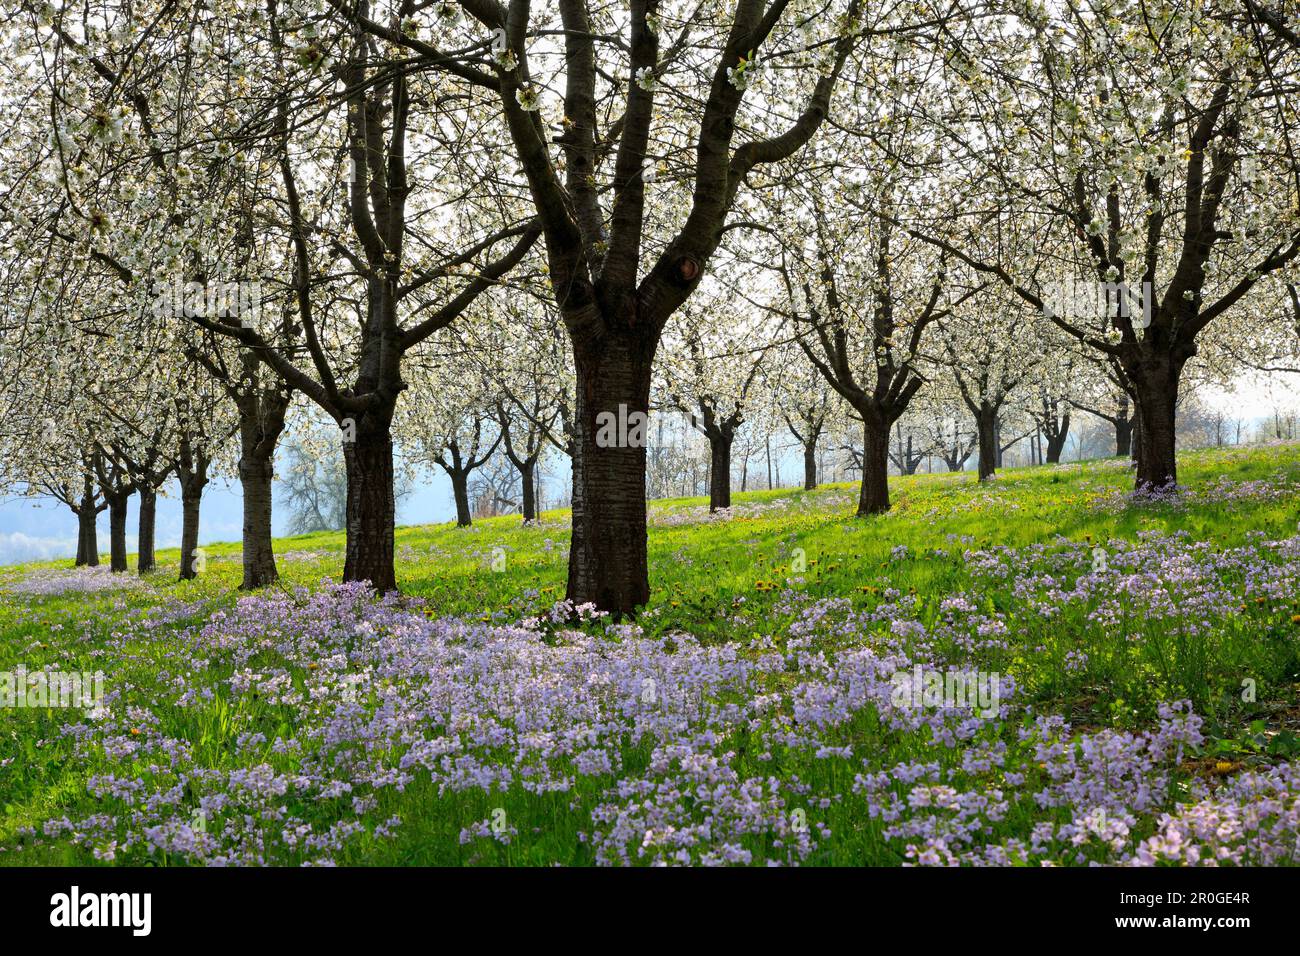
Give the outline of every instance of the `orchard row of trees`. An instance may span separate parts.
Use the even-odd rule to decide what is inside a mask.
[[[751,406],[733,441],[727,490],[817,489],[821,483],[856,480],[862,472],[861,426],[840,402],[838,416],[827,415],[808,442],[803,427],[785,420],[788,413],[773,405]],[[1078,415],[1079,403],[1074,399],[1055,422],[1043,415],[1043,395],[1026,393],[998,423],[998,456],[993,469],[1103,458],[1118,453],[1131,454],[1131,446],[1120,450],[1113,416]],[[569,479],[561,452],[549,451],[540,455],[528,486],[518,468],[498,442],[497,451],[467,479],[463,500],[468,506],[456,514],[457,524],[467,527],[480,518],[516,515],[530,522],[545,510],[568,507]],[[288,467],[276,472],[291,534],[343,529],[346,518],[346,477],[342,455],[335,445],[291,437],[286,440]],[[945,408],[921,400],[894,427],[888,456],[890,474],[909,475],[963,471],[976,466],[977,425],[958,401]],[[726,505],[711,497],[714,450],[710,441],[670,407],[656,414],[653,396],[647,452],[647,493],[649,498],[710,496],[710,509],[716,512]],[[1217,447],[1296,439],[1298,407],[1278,405],[1252,419],[1219,404],[1210,405],[1193,390],[1180,394],[1177,441],[1180,448]],[[399,466],[398,504],[429,474],[411,473],[407,483]],[[938,390],[921,393],[929,400]]]
[[[270,515],[277,447],[304,407],[333,427],[345,461],[346,578],[395,589],[393,530],[402,461],[437,464],[450,475],[465,517],[470,473],[500,451],[530,490],[543,454],[565,455],[572,465],[569,599],[625,616],[647,600],[648,413],[671,409],[709,445],[712,504],[728,505],[733,447],[747,417],[779,419],[803,448],[810,481],[820,445],[850,422],[863,517],[889,509],[889,462],[906,472],[922,451],[895,441],[901,421],[933,420],[934,448],[955,468],[975,455],[986,479],[1009,444],[1027,437],[1057,459],[1079,410],[1111,422],[1118,451],[1132,450],[1139,488],[1174,484],[1176,410],[1190,378],[1227,385],[1247,371],[1300,365],[1300,183],[1296,11],[1257,0],[962,0],[874,5],[855,0],[636,0],[612,7],[583,0],[106,0],[87,6],[2,0],[0,88],[0,386],[3,483],[56,497],[78,515],[87,558],[97,512],[110,512],[112,566],[125,569],[126,498],[139,493],[143,562],[158,488],[176,475],[185,505],[184,575],[190,574],[202,491],[213,473],[237,474],[244,497],[244,587],[275,581]]]

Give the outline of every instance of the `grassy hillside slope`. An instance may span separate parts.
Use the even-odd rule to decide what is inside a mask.
[[[1186,453],[1180,460],[1183,494],[1136,500],[1124,461],[1008,470],[983,487],[966,474],[895,479],[891,515],[854,519],[855,486],[736,495],[731,515],[709,516],[701,499],[654,502],[650,538],[653,600],[636,625],[569,624],[562,608],[568,516],[558,511],[525,528],[516,517],[397,530],[401,598],[376,601],[356,588],[333,587],[342,565],[342,534],[305,535],[276,541],[283,584],[252,597],[238,594],[239,545],[211,545],[199,580],[177,583],[174,550],[145,578],[50,564],[0,568],[0,671],[104,671],[107,699],[96,712],[30,706],[0,712],[0,862],[514,864],[664,863],[877,863],[1296,862],[1300,824],[1296,693],[1300,669],[1300,446]],[[966,674],[998,697],[964,703],[899,694],[899,674]]]

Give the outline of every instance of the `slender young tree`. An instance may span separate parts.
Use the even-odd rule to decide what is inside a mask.
[[[819,198],[813,197],[817,228],[811,243],[811,265],[783,265],[782,274],[790,314],[800,334],[799,343],[811,363],[854,411],[862,424],[863,444],[858,516],[886,513],[890,506],[888,483],[890,432],[926,381],[924,345],[928,328],[949,316],[953,303],[964,302],[975,290],[953,290],[942,263],[925,244],[909,239],[910,249],[894,247],[896,229],[890,219],[874,215],[837,219],[833,235],[822,224],[830,221]]]
[[[723,302],[700,296],[677,313],[669,333],[667,355],[659,362],[666,407],[684,416],[692,429],[705,437],[709,447],[709,512],[730,508],[734,446],[738,433],[747,420],[747,406],[762,371],[767,347],[747,345],[752,341],[764,342],[771,334],[737,318],[728,320]],[[710,334],[715,328],[726,333]]]
[[[469,527],[473,523],[469,497],[469,479],[471,474],[487,462],[501,441],[505,430],[498,430],[496,437],[489,446],[483,433],[484,427],[488,422],[485,416],[474,415],[469,433],[470,437],[462,444],[460,436],[454,435],[447,439],[443,448],[431,459],[446,472],[451,481],[456,511],[456,522],[459,527]]]
[[[542,417],[545,413],[542,394],[533,390],[533,407],[526,412],[512,417],[510,406],[500,401],[496,407],[496,416],[506,456],[517,471],[520,488],[520,513],[524,522],[535,521],[538,516],[537,497],[538,463],[545,449],[547,422]],[[549,424],[553,425],[558,415],[558,409],[551,408]]]
[[[785,342],[773,348],[770,366],[763,375],[773,397],[774,414],[798,444],[801,453],[804,490],[815,490],[819,482],[818,459],[819,445],[832,422],[839,400],[819,370],[807,360],[797,342]]]

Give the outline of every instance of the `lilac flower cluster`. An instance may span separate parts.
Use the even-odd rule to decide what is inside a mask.
[[[76,716],[61,730],[95,803],[94,812],[57,816],[0,852],[65,841],[102,861],[222,865],[331,864],[402,837],[409,824],[402,797],[416,790],[438,804],[465,801],[447,841],[476,854],[527,851],[546,824],[491,816],[493,806],[552,806],[551,826],[573,826],[586,860],[605,865],[792,865],[855,852],[864,860],[922,865],[1104,864],[1300,862],[1300,773],[1293,764],[1253,769],[1216,790],[1191,782],[1186,762],[1204,743],[1201,718],[1184,702],[1162,705],[1155,726],[1139,732],[1074,730],[1060,717],[1037,714],[1011,675],[999,677],[996,713],[897,699],[893,677],[899,671],[980,667],[1023,648],[1028,620],[967,592],[932,600],[885,586],[872,607],[786,588],[771,609],[781,627],[741,643],[705,644],[681,631],[653,637],[634,624],[611,624],[590,607],[556,606],[515,623],[435,617],[419,599],[377,598],[361,585],[247,595],[223,610],[190,605],[160,628],[152,615],[128,621],[114,637],[118,649],[149,640],[153,684],[134,679],[128,654],[111,655],[107,706],[94,717]],[[1241,547],[1219,551],[1180,535],[1147,534],[1134,543],[1110,542],[1105,569],[1095,569],[1091,546],[1063,541],[1022,549],[967,550],[975,580],[1010,581],[1012,596],[1044,615],[1051,606],[1083,605],[1101,628],[1134,606],[1199,634],[1200,622],[1250,596],[1293,594],[1300,575],[1300,541],[1253,537]],[[1069,667],[1086,670],[1089,657],[1078,650]]]
[[[112,573],[107,566],[91,567],[37,569],[5,584],[3,589],[12,594],[36,598],[52,597],[73,594],[89,594],[118,591],[144,591],[149,589],[148,584],[136,575]]]
[[[1147,627],[1157,621],[1171,633],[1201,637],[1221,626],[1224,619],[1250,603],[1292,602],[1300,582],[1300,537],[1272,539],[1259,532],[1251,532],[1243,545],[1224,548],[1208,541],[1195,541],[1185,530],[1169,534],[1151,530],[1139,532],[1136,541],[1114,539],[1101,546],[1067,539],[1021,548],[997,547],[963,552],[966,565],[977,580],[1011,581],[1011,593],[1037,615],[1051,619],[1074,607],[1085,611],[1088,619],[1103,629],[1130,634],[1135,621]]]
[[[1093,500],[1093,508],[1110,511],[1121,511],[1134,506],[1144,507],[1159,505],[1183,512],[1194,507],[1219,507],[1232,508],[1244,505],[1260,505],[1295,499],[1300,493],[1300,484],[1283,470],[1267,478],[1246,480],[1238,480],[1222,474],[1210,481],[1186,487],[1173,484],[1157,487],[1145,487],[1135,490],[1110,488],[1097,494]]]
[[[1199,786],[1194,800],[1181,804],[1175,812],[1160,815],[1157,832],[1141,842],[1123,862],[1137,866],[1165,864],[1202,865],[1248,865],[1271,866],[1295,862],[1300,856],[1300,769],[1294,763],[1260,772],[1250,771],[1238,775],[1216,793]]]

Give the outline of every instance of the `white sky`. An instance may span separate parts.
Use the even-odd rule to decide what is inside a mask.
[[[1206,386],[1202,392],[1206,403],[1217,408],[1222,408],[1236,418],[1251,420],[1272,415],[1276,409],[1295,411],[1300,407],[1300,375],[1275,373],[1270,375],[1252,372],[1242,374],[1241,382],[1235,389],[1227,390]]]

